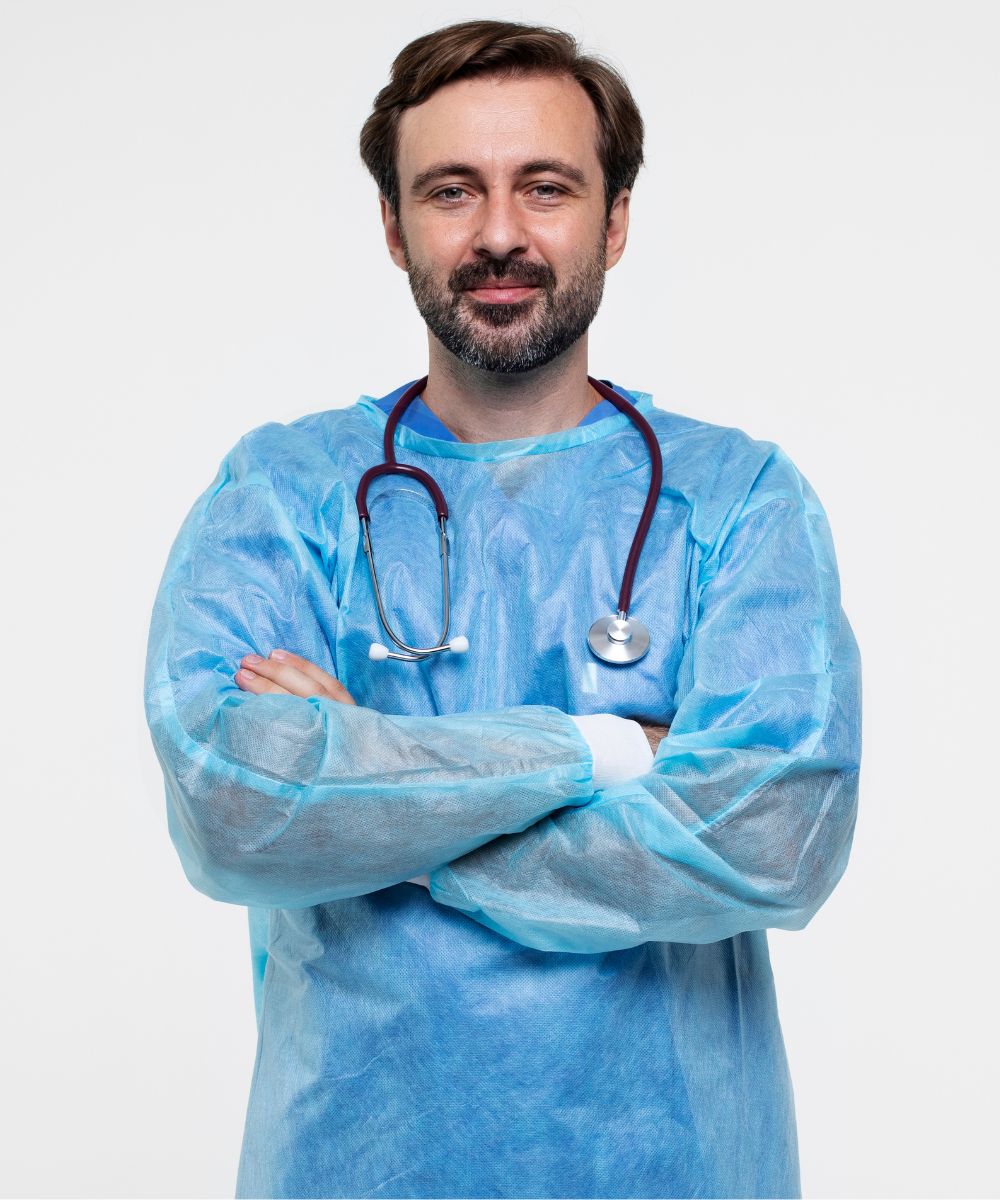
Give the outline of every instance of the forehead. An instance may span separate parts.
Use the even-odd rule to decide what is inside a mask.
[[[531,75],[513,78],[479,77],[449,83],[432,94],[424,103],[404,111],[400,120],[397,153],[397,166],[402,187],[430,164],[440,162],[464,162],[492,173],[515,169],[518,164],[536,160],[557,159],[571,162],[589,176],[601,172],[597,151],[598,122],[594,106],[584,89],[569,76]]]

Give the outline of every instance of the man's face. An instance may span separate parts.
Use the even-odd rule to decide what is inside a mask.
[[[605,270],[620,258],[627,228],[628,192],[623,192],[606,221],[602,168],[596,152],[597,116],[584,90],[570,78],[538,75],[512,79],[478,78],[450,83],[401,117],[397,163],[400,191],[398,216],[383,202],[386,237],[394,261],[407,270],[417,306],[433,335],[459,359],[482,370],[509,373],[543,366],[576,342],[594,318],[602,296]]]

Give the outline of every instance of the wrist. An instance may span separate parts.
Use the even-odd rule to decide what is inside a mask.
[[[571,717],[590,748],[593,764],[593,782],[595,790],[638,777],[648,771],[653,762],[653,752],[644,730],[636,721],[608,714],[592,714]]]

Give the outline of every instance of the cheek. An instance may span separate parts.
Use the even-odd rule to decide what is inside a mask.
[[[552,219],[535,223],[531,230],[533,243],[536,249],[555,269],[572,267],[590,259],[598,248],[603,251],[606,241],[602,222],[589,220],[575,219],[568,215],[565,220]]]
[[[470,247],[474,237],[472,222],[461,214],[446,216],[435,213],[424,218],[418,217],[406,225],[409,248],[414,258],[447,272],[471,257]]]

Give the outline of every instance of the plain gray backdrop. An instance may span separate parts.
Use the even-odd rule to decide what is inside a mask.
[[[631,237],[592,333],[591,371],[654,394],[657,404],[780,443],[815,487],[829,516],[864,665],[865,748],[855,852],[843,881],[806,931],[770,935],[780,1006],[796,1096],[805,1195],[817,1197],[997,1196],[996,1113],[997,662],[996,517],[1000,5],[962,2],[679,2],[470,7],[446,3],[84,2],[0,3],[0,381],[4,431],[3,942],[0,1185],[7,1196],[231,1196],[255,1046],[245,910],[211,901],[188,886],[167,834],[161,782],[140,709],[144,643],[155,587],[179,523],[229,447],[250,427],[381,394],[424,372],[426,340],[406,285],[383,248],[374,186],[357,160],[357,133],[398,49],[413,37],[454,20],[485,15],[559,24],[624,68],[648,123],[648,162],[633,192]]]

